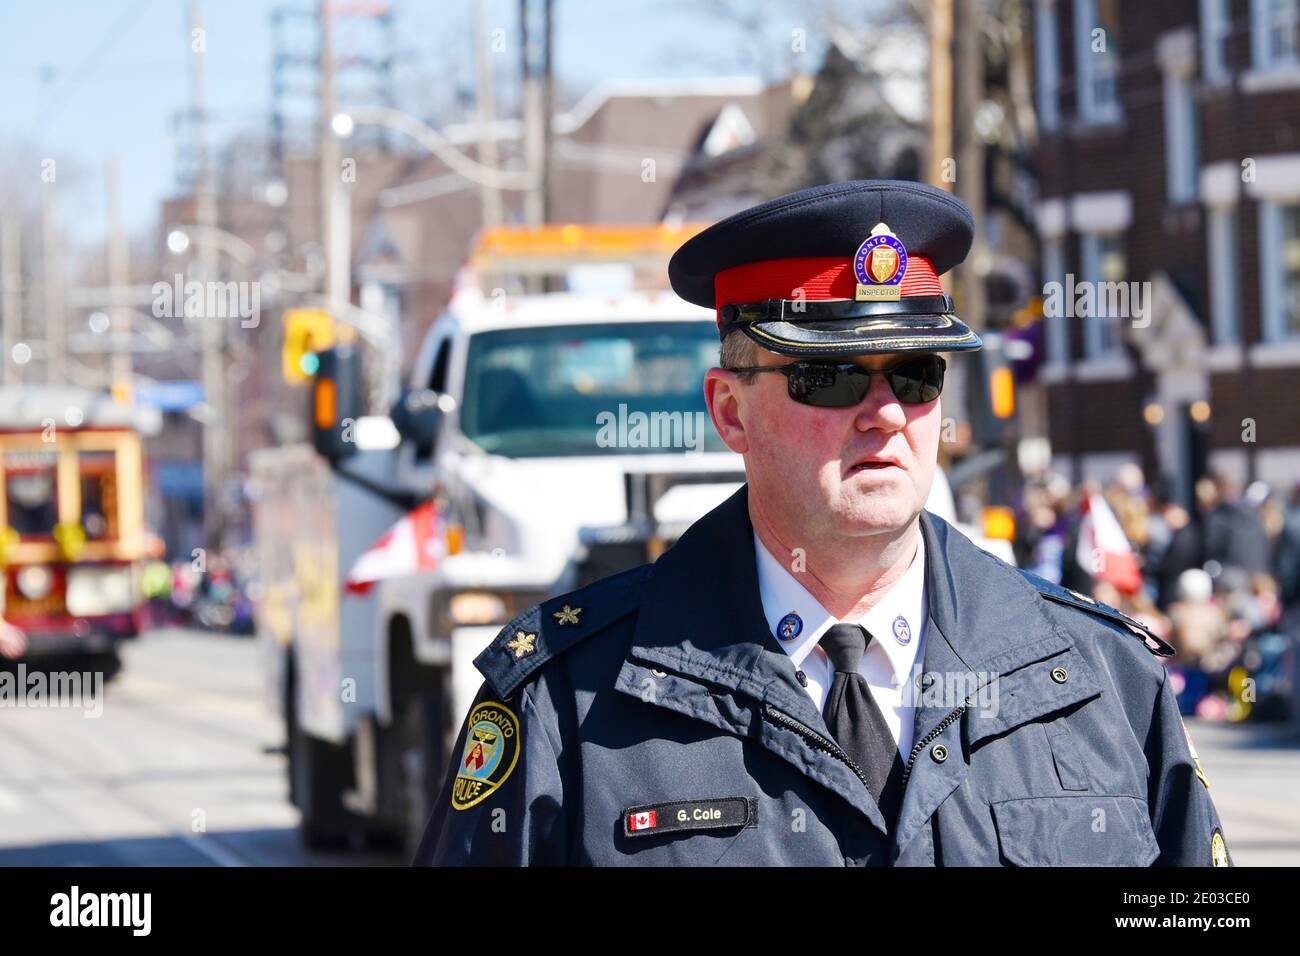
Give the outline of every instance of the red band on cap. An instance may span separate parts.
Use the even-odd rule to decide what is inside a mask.
[[[719,271],[715,276],[715,302],[719,312],[724,305],[750,303],[773,299],[794,299],[802,297],[807,300],[844,299],[854,300],[856,293],[857,281],[850,257],[800,257],[752,262]],[[905,297],[943,294],[943,287],[929,259],[909,254],[906,269],[900,287],[900,296]]]

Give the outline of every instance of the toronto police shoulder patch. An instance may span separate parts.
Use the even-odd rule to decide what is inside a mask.
[[[1228,867],[1232,865],[1225,842],[1220,829],[1216,827],[1213,832],[1211,844],[1211,859],[1213,867]]]
[[[455,810],[465,810],[481,802],[503,784],[515,767],[520,752],[520,732],[518,719],[514,712],[504,705],[494,701],[484,701],[471,710],[466,723],[465,747],[458,764],[450,802]]]

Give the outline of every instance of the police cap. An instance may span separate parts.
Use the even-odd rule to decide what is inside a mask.
[[[699,233],[677,250],[669,264],[669,278],[676,293],[689,302],[715,309],[721,338],[739,329],[765,349],[790,356],[841,355],[912,351],[963,351],[981,348],[980,337],[956,316],[952,298],[945,293],[938,277],[964,260],[972,244],[974,225],[970,210],[952,194],[922,183],[887,180],[863,180],[828,184],[787,194],[726,218]]]

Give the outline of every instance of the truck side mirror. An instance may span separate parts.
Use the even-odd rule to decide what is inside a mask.
[[[428,458],[436,443],[444,412],[454,407],[451,397],[428,389],[412,389],[403,393],[391,411],[391,417],[395,427],[404,440],[414,444],[417,458]]]

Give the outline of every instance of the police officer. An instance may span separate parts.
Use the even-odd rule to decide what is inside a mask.
[[[945,364],[942,353],[980,348],[980,338],[957,317],[938,277],[964,259],[973,238],[973,219],[964,204],[942,190],[907,182],[857,181],[820,186],[775,199],[721,221],[683,245],[668,267],[677,294],[717,310],[723,361],[704,381],[710,415],[726,444],[745,458],[747,485],[696,523],[658,560],[537,605],[512,620],[475,662],[485,679],[453,750],[453,762],[415,861],[421,864],[1230,865],[1221,825],[1160,659],[1171,648],[1116,609],[999,562],[924,508],[936,465]]]

